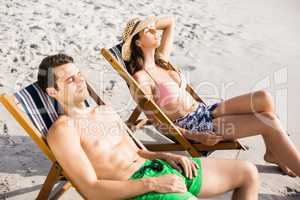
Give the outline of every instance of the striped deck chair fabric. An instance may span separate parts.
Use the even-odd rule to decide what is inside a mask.
[[[60,112],[62,115],[62,110],[57,101],[43,92],[36,82],[16,92],[15,96],[20,109],[26,114],[34,125],[42,134],[45,140],[47,134],[50,127],[53,123],[58,117]]]
[[[34,125],[42,134],[45,140],[47,135],[49,128],[58,117],[59,115],[63,114],[63,109],[56,100],[48,95],[40,88],[36,82],[28,86],[15,93],[15,95],[17,102],[16,102],[19,107],[29,118]],[[89,104],[86,100],[85,103],[87,107]]]

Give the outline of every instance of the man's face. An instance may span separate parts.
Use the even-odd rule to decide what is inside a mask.
[[[67,105],[74,105],[82,103],[88,96],[88,92],[85,80],[84,78],[77,67],[72,63],[68,63],[54,68],[54,72],[56,79],[57,89],[55,89],[55,95],[50,95]]]

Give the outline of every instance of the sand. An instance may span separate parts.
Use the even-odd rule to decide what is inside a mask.
[[[47,55],[62,52],[72,55],[78,65],[107,103],[111,104],[124,120],[135,105],[132,101],[124,81],[116,74],[100,54],[100,49],[117,43],[122,30],[127,20],[133,16],[162,15],[172,15],[176,21],[174,47],[171,57],[172,62],[181,67],[190,82],[202,97],[209,101],[215,98],[227,98],[259,89],[267,89],[272,95],[275,101],[277,113],[298,149],[300,149],[300,133],[298,113],[300,113],[299,88],[300,26],[299,2],[295,0],[261,0],[225,0],[221,1],[209,0],[183,0],[173,1],[169,0],[159,1],[141,0],[113,1],[105,0],[101,1],[83,0],[78,1],[30,0],[25,1],[17,0],[8,1],[2,0],[0,4],[0,93],[12,93],[36,80],[37,67],[42,58]],[[50,167],[50,163],[32,142],[22,129],[1,106],[0,130],[0,199],[34,199],[37,194]],[[249,160],[257,165],[260,173],[261,183],[259,199],[268,200],[293,200],[300,199],[300,180],[282,175],[279,170],[263,161],[264,148],[261,137],[242,139],[242,143],[248,145],[250,150],[245,152],[229,151],[217,151],[211,156],[216,157]],[[148,131],[139,133],[138,137],[145,141],[166,140]],[[81,199],[75,190],[66,192],[62,199]],[[230,199],[230,193],[213,199]]]

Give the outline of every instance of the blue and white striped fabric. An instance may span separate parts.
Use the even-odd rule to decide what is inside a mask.
[[[49,129],[53,122],[57,119],[59,115],[63,114],[63,110],[57,101],[42,91],[36,82],[28,86],[15,93],[16,100],[18,105],[20,105],[20,109],[27,115],[33,124],[42,134],[45,139]],[[86,100],[84,105],[88,106],[91,104]]]
[[[21,110],[25,112],[36,128],[42,133],[45,139],[48,131],[48,130],[52,124],[58,117],[62,110],[57,101],[52,98],[43,92],[37,84],[38,83],[34,83],[15,93],[15,95],[17,102],[21,106]]]
[[[109,50],[114,56],[121,65],[122,63],[122,65],[126,70],[126,65],[128,64],[127,62],[123,60],[122,55],[122,44],[124,43],[120,43],[109,49]]]
[[[199,103],[199,104],[198,108],[194,111],[189,113],[185,116],[182,117],[175,120],[174,121],[175,124],[182,128],[192,131],[192,132],[199,133],[203,131],[214,131],[213,122],[213,118],[212,114],[213,110],[217,107],[218,103],[217,103],[207,106],[203,103]]]

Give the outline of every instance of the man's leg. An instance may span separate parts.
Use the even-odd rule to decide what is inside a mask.
[[[247,161],[231,160],[218,159],[202,158],[202,166],[203,174],[202,185],[201,190],[199,196],[201,198],[207,198],[222,194],[229,191],[234,190],[232,200],[254,200],[258,199],[259,178],[257,170],[255,166]]]

